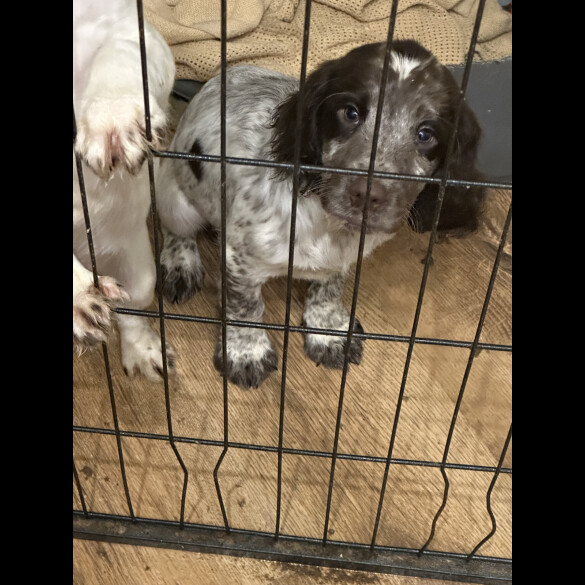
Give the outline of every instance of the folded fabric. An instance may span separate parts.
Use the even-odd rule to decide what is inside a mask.
[[[300,74],[305,7],[305,0],[227,0],[227,64],[256,64],[296,76]],[[164,36],[173,52],[177,66],[177,78],[205,81],[220,71],[221,4],[219,0],[144,0],[145,16]],[[309,72],[324,60],[336,58],[363,43],[383,41],[387,38],[389,18],[392,2],[388,0],[314,0],[311,5],[311,16],[307,66]],[[464,62],[475,22],[479,0],[399,0],[394,38],[412,38],[422,43],[446,65]],[[475,55],[479,60],[491,60],[509,57],[512,52],[512,15],[501,8],[497,0],[486,0]]]

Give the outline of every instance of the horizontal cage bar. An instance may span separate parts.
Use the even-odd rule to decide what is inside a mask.
[[[173,438],[176,443],[196,444],[219,447],[224,445],[224,441],[175,435]],[[331,452],[283,447],[283,453],[292,455],[296,455],[329,458],[333,456]],[[169,441],[169,435],[132,431],[120,430],[120,436],[145,439]],[[238,449],[245,449],[257,451],[278,452],[277,446],[262,445],[230,441],[227,446]],[[386,457],[343,453],[339,453],[337,458],[348,460],[379,463],[386,463]],[[445,464],[445,468],[471,471],[492,472],[496,471],[497,467],[455,463],[451,462]],[[397,458],[393,458],[392,463],[415,466],[440,468],[442,462]],[[116,434],[113,430],[108,428],[73,425],[73,432],[90,433],[109,435]],[[501,473],[512,473],[512,468],[502,467]]]
[[[229,534],[216,527],[185,523],[182,529],[177,522],[138,518],[133,522],[123,517],[111,515],[90,514],[86,517],[81,513],[73,513],[74,537],[85,539],[139,545],[164,547],[218,554],[226,554],[278,561],[402,575],[490,585],[500,585],[512,582],[512,566],[508,559],[478,556],[469,561],[464,555],[428,551],[420,557],[417,550],[404,548],[378,547],[373,551],[357,543],[347,543],[330,541],[324,547],[320,540],[280,534],[277,540],[270,534],[232,528]]]

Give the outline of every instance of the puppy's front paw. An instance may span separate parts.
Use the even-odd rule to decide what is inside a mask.
[[[136,339],[131,341],[122,336],[122,363],[125,374],[131,377],[140,374],[153,381],[159,381],[163,376],[163,362],[160,336],[153,330],[149,328],[145,328],[144,332]],[[175,350],[170,344],[166,343],[167,372],[169,376],[175,374],[175,367],[177,356]]]
[[[146,139],[145,122],[143,98],[140,94],[136,96],[108,98],[104,97],[95,97],[85,107],[82,116],[78,122],[76,148],[85,162],[96,174],[104,179],[109,178],[115,169],[122,168],[134,175],[139,171],[146,157],[149,147],[159,148],[164,138],[166,125],[166,116],[153,98],[151,102],[151,126],[153,139],[150,145]]]
[[[161,263],[163,287],[163,296],[168,300],[174,303],[182,303],[187,301],[202,289],[205,273],[195,240],[174,236],[167,234],[161,254]]]
[[[102,275],[98,280],[99,289],[96,289],[92,282],[89,287],[74,294],[73,301],[73,344],[78,353],[82,353],[86,349],[102,342],[106,341],[111,325],[111,303],[128,300],[128,295],[114,279]]]
[[[330,368],[340,369],[343,368],[347,341],[346,337],[306,333],[304,343],[304,348],[306,355],[318,365],[323,365]],[[349,349],[349,362],[357,365],[361,362],[363,349],[362,339],[352,337]],[[354,332],[360,333],[364,333],[363,327],[356,318],[354,325]],[[304,322],[302,326],[307,326]]]
[[[277,370],[278,358],[271,346],[262,348],[258,346],[245,348],[241,345],[236,349],[228,342],[226,370],[224,371],[222,344],[219,342],[216,347],[214,358],[214,364],[216,368],[222,375],[225,373],[230,381],[245,389],[256,388],[273,372]]]

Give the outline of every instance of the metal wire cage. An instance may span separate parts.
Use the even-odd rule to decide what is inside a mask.
[[[495,535],[499,525],[491,502],[501,476],[511,477],[512,469],[505,465],[511,441],[511,424],[500,448],[500,456],[494,465],[453,462],[450,457],[453,436],[457,431],[458,418],[472,368],[480,350],[511,353],[511,345],[481,342],[481,336],[511,223],[511,202],[499,238],[473,340],[464,341],[421,337],[418,333],[444,191],[450,180],[442,177],[433,229],[429,238],[410,336],[353,331],[360,286],[365,230],[363,226],[355,269],[348,331],[314,330],[292,324],[291,313],[296,201],[299,193],[299,172],[320,169],[300,164],[298,151],[292,167],[294,180],[289,262],[283,323],[263,324],[227,320],[225,278],[221,278],[221,316],[171,314],[164,306],[161,292],[160,232],[154,227],[152,235],[157,274],[158,311],[116,310],[157,320],[164,349],[168,321],[183,321],[221,328],[224,341],[227,326],[262,327],[280,332],[283,337],[277,440],[269,445],[230,439],[230,386],[225,376],[217,399],[223,411],[223,440],[200,436],[177,435],[172,428],[178,414],[174,411],[165,353],[163,348],[163,382],[167,434],[121,427],[116,405],[123,388],[114,387],[107,344],[102,344],[104,385],[107,389],[112,422],[111,429],[103,425],[73,424],[74,435],[97,440],[102,436],[115,440],[117,461],[127,513],[107,513],[93,508],[74,448],[73,468],[74,482],[73,537],[151,545],[321,565],[481,583],[511,582],[512,557],[481,555],[483,546]],[[353,335],[387,344],[402,344],[407,347],[385,457],[340,450],[340,435],[350,356],[347,350],[338,393],[331,449],[288,447],[284,440],[287,409],[288,348],[291,333],[316,332],[326,335],[347,335],[347,348]],[[421,345],[456,347],[467,351],[467,359],[439,460],[410,460],[394,456],[414,348]],[[411,466],[439,469],[443,483],[438,505],[428,526],[426,539],[419,546],[379,544],[378,539],[387,494],[392,488],[392,469]],[[269,454],[276,465],[274,505],[270,504],[273,529],[269,531],[233,524],[221,473],[226,456],[231,449]],[[181,491],[169,504],[173,513],[159,517],[145,517],[135,513],[135,496],[128,480],[126,442],[169,444],[181,474]],[[466,552],[437,550],[433,546],[437,525],[450,499],[451,473],[457,472],[491,478],[483,494],[491,528],[479,539],[468,542]],[[314,457],[327,462],[325,507],[320,535],[283,532],[284,457]],[[346,489],[336,473],[339,462],[381,466],[380,482],[375,489],[374,516],[368,540],[333,539],[331,527],[334,493]],[[220,271],[226,272],[226,165],[284,166],[268,161],[235,158],[226,156],[226,43],[227,2],[221,0],[221,152],[219,156],[152,150],[147,160],[150,183],[152,225],[157,226],[154,157],[169,157],[203,161],[221,165],[222,228],[220,232]],[[185,461],[182,446],[196,445],[218,456],[211,474],[222,521],[214,524],[188,521],[185,507],[192,492],[194,466]],[[147,140],[151,137],[142,0],[138,0],[138,26],[141,46]],[[460,90],[465,96],[485,0],[479,3]],[[86,204],[82,164],[78,156],[77,165],[95,282],[98,277],[91,239],[91,223]],[[306,0],[300,80],[301,87],[306,77],[311,1]],[[394,0],[389,21],[385,73],[393,39],[398,1]],[[368,176],[368,190],[374,175],[375,149],[380,125],[377,120]],[[511,182],[481,182],[487,188],[511,190]],[[384,83],[383,79],[377,119],[382,108]],[[245,468],[239,480],[247,481]],[[357,173],[347,168],[337,172]]]

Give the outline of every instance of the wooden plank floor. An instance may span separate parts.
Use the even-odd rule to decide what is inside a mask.
[[[74,582],[80,585],[195,583],[199,585],[265,583],[367,583],[397,585],[435,585],[434,581],[293,566],[212,555],[74,540]],[[508,192],[491,191],[485,224],[471,238],[446,240],[435,247],[417,336],[468,341],[474,338],[510,196]],[[393,455],[400,459],[440,463],[469,355],[469,349],[416,343],[408,375]],[[387,453],[408,344],[367,339],[361,365],[349,367],[339,439],[340,453],[384,457]],[[451,463],[488,467],[497,465],[511,421],[511,352],[482,350],[475,358],[464,393],[447,460]],[[176,436],[223,441],[222,382],[211,362],[217,334],[215,325],[166,320],[166,335],[179,354],[177,375],[169,383],[173,430]],[[366,332],[410,336],[428,239],[405,228],[395,239],[376,251],[363,265],[357,314]],[[316,366],[304,355],[302,335],[291,333],[288,357],[284,441],[286,448],[331,452],[342,373]],[[433,517],[441,505],[445,483],[436,465],[391,465],[377,544],[419,548],[428,538]],[[277,458],[275,452],[230,448],[218,475],[231,527],[271,532],[275,525]],[[183,474],[168,441],[124,436],[123,450],[133,509],[136,516],[178,520]],[[384,469],[383,462],[338,459],[328,534],[334,540],[370,543]],[[429,549],[467,554],[492,528],[485,501],[492,473],[449,468],[449,497]],[[330,467],[330,458],[293,454],[283,456],[282,533],[317,538],[322,537]],[[88,509],[97,512],[128,515],[114,436],[76,431],[73,438],[74,455]],[[122,430],[166,435],[168,431],[163,384],[125,376],[121,367],[116,334],[108,344],[119,424]],[[280,370],[251,392],[229,386],[229,441],[276,447],[278,442]],[[189,472],[185,517],[186,522],[223,526],[212,474],[221,450],[221,446],[180,442],[177,448]],[[75,425],[113,429],[113,420],[100,348],[73,359],[73,416]],[[511,345],[511,246],[507,245],[481,336],[481,342]],[[511,474],[500,474],[490,501],[498,524],[496,534],[478,551],[484,555],[511,558]],[[214,243],[203,236],[200,247],[207,274],[204,290],[184,306],[165,304],[166,312],[216,317],[218,251]],[[286,279],[276,279],[265,285],[266,322],[284,322]],[[296,282],[293,287],[291,323],[300,324],[306,283]],[[283,334],[271,331],[270,336],[281,357]],[[349,308],[353,282],[347,283],[345,300]],[[73,509],[80,509],[79,496],[74,486]],[[511,468],[511,448],[503,464]]]

